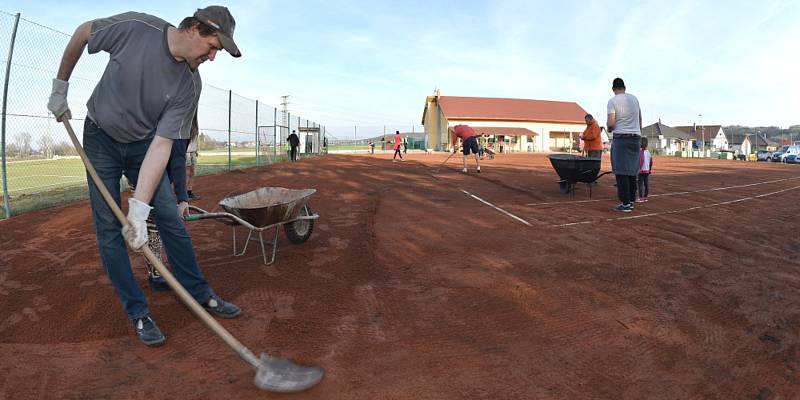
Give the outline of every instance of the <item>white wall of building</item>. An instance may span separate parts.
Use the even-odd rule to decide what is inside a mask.
[[[550,132],[574,132],[576,137],[586,129],[585,123],[552,123],[530,122],[504,121],[481,121],[452,119],[448,121],[448,127],[452,127],[459,124],[465,124],[474,128],[487,127],[501,127],[524,128],[533,132],[537,135],[532,137],[529,136],[520,138],[512,149],[512,151],[525,152],[530,150],[539,152],[544,151],[550,151],[549,147],[550,139]]]
[[[716,149],[726,149],[730,148],[728,143],[727,138],[722,128],[720,128],[712,143],[712,147]]]

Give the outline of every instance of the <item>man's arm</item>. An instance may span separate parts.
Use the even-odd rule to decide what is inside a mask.
[[[607,130],[609,133],[612,132],[615,126],[616,120],[616,114],[614,113],[609,113],[607,116],[607,122],[606,127],[607,125]]]
[[[642,115],[640,107],[639,110],[639,122],[640,132],[642,128],[643,127],[642,122]]]
[[[166,168],[167,163],[169,159],[173,143],[172,139],[166,138],[159,136],[155,136],[150,145],[143,161],[140,169],[137,183],[137,187],[134,198],[146,204],[149,204]]]
[[[68,81],[90,37],[92,22],[90,21],[82,24],[77,28],[64,51],[57,76],[52,83],[53,84],[51,94],[48,100],[47,109],[52,112],[58,122],[72,118],[68,105],[67,98],[69,85]]]
[[[87,21],[80,25],[76,30],[68,43],[63,55],[57,76],[57,79],[64,81],[68,81],[89,40],[91,32],[92,21]]]
[[[597,139],[599,136],[599,126],[596,124],[592,124],[592,125],[587,127],[587,128],[581,137],[584,141],[591,141]]]

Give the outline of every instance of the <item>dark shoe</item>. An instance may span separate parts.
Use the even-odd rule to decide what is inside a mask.
[[[153,347],[160,346],[165,343],[166,338],[165,337],[152,319],[151,319],[149,315],[142,318],[137,319],[133,321],[136,332],[141,342],[148,346]]]
[[[167,291],[171,289],[164,278],[156,273],[152,274],[148,274],[148,282],[151,290],[156,291]]]
[[[200,199],[200,196],[199,196],[195,194],[190,191],[188,192],[187,193],[188,197],[187,195],[189,201],[195,201]]]
[[[616,211],[630,213],[632,210],[631,206],[627,204],[620,204],[613,209]]]
[[[207,301],[202,304],[205,309],[211,313],[222,318],[234,318],[240,315],[241,311],[239,307],[231,303],[225,301],[221,299],[218,295],[214,294]]]

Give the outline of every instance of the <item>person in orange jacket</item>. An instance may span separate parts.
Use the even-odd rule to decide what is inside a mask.
[[[585,121],[587,126],[580,138],[584,143],[584,149],[587,153],[587,157],[593,157],[600,158],[603,150],[603,146],[601,132],[600,128],[597,122],[591,114],[586,114]]]

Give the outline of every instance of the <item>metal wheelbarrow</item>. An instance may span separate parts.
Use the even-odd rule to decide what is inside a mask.
[[[287,237],[292,244],[300,244],[308,240],[313,231],[314,222],[319,216],[312,211],[308,204],[309,197],[317,191],[313,189],[304,189],[300,190],[277,187],[264,187],[253,191],[221,200],[218,205],[226,212],[209,212],[198,207],[190,205],[189,210],[196,212],[185,217],[185,221],[194,221],[204,219],[219,219],[224,223],[232,226],[233,234],[233,256],[240,256],[244,255],[251,240],[261,243],[262,254],[265,265],[270,265],[275,261],[277,246],[278,227],[282,226]],[[242,252],[237,252],[236,229],[240,224],[249,230]],[[270,229],[274,230],[273,240],[264,240],[262,233]],[[272,259],[267,262],[265,242],[272,245]],[[258,232],[258,238],[253,237],[254,232]]]
[[[574,198],[575,189],[578,182],[587,183],[589,190],[589,196],[591,199],[592,191],[592,187],[601,176],[611,173],[611,171],[600,173],[601,165],[601,158],[593,157],[585,157],[568,154],[555,154],[547,156],[561,180],[558,181],[560,193],[570,193]]]

